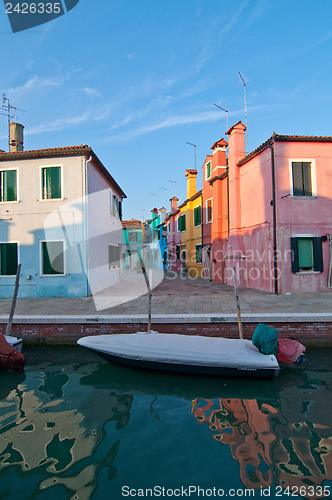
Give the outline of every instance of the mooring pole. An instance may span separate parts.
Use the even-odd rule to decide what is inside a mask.
[[[243,339],[242,323],[240,306],[238,294],[238,292],[236,280],[236,276],[235,267],[233,267],[234,285],[235,296],[237,305],[237,315],[239,331],[239,335],[240,339]]]
[[[21,268],[21,264],[18,264],[16,277],[14,293],[11,306],[11,309],[8,322],[6,329],[5,335],[6,335],[10,336],[11,332],[12,323],[14,314],[19,286],[19,281]]]

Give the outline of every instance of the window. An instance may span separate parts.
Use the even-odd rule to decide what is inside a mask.
[[[41,275],[65,275],[64,262],[64,241],[41,241]]]
[[[61,191],[61,167],[57,166],[58,167],[48,167],[42,168],[42,199],[46,200],[53,199],[61,199],[62,196]]]
[[[138,236],[137,232],[131,231],[129,231],[128,234],[128,241],[131,242],[135,242],[135,244],[138,240]]]
[[[196,261],[197,263],[201,263],[202,261],[202,246],[203,245],[200,244],[196,245]]]
[[[108,247],[109,261],[109,269],[115,269],[120,267],[121,247],[118,245],[109,245]]]
[[[312,166],[311,162],[305,161],[296,161],[292,163],[292,181],[293,185],[292,194],[294,196],[313,196],[312,179]]]
[[[183,214],[179,216],[178,221],[178,231],[182,232],[186,230],[186,216],[187,215]]]
[[[16,170],[5,170],[0,172],[0,202],[4,202],[17,201],[17,174]]]
[[[209,161],[206,165],[206,179],[210,178],[211,176],[211,161]]]
[[[308,272],[312,271],[319,272],[323,271],[322,237],[300,236],[291,238],[292,262],[292,273],[303,272]]]
[[[0,243],[0,276],[9,276],[16,275],[17,271],[18,259],[18,247],[17,243]]]
[[[176,245],[176,260],[179,261],[180,259],[181,249],[181,245],[177,244],[179,245]]]
[[[212,199],[208,199],[210,200],[207,200],[207,205],[206,209],[207,213],[206,214],[206,220],[207,222],[211,222],[212,220]]]
[[[196,227],[201,225],[201,205],[200,205],[194,208],[194,224]]]
[[[112,215],[120,220],[122,220],[122,203],[116,196],[111,193],[110,194],[111,215]]]

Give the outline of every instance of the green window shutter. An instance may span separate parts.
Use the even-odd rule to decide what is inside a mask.
[[[186,218],[185,213],[178,218],[178,231],[182,232],[186,230]]]
[[[211,175],[211,161],[209,161],[206,166],[206,178],[209,178]]]
[[[64,274],[64,264],[63,241],[50,241],[48,242],[42,242],[42,274],[48,275],[59,274]]]
[[[11,170],[6,172],[7,182],[7,200],[5,201],[17,201],[17,180],[16,178],[17,174],[15,170]]]
[[[323,261],[322,242],[322,238],[320,237],[314,237],[313,240],[313,245],[314,265],[314,271],[323,272]]]
[[[47,167],[42,169],[42,183],[43,199],[61,199],[61,167]]]
[[[308,270],[313,268],[313,245],[312,238],[298,238],[298,246],[299,266],[300,270],[302,269],[306,270],[307,268]]]
[[[0,171],[0,190],[1,196],[0,201],[4,202],[9,201],[17,201],[17,175],[16,170],[10,170],[6,171]]]
[[[201,263],[202,261],[202,245],[196,245],[196,261],[197,263]]]
[[[61,167],[51,167],[51,198],[61,198]]]
[[[199,206],[194,208],[194,224],[195,226],[199,226],[201,223],[201,206]]]
[[[309,162],[303,162],[303,194],[306,196],[312,196],[312,191],[311,172],[311,163]]]
[[[299,272],[299,268],[298,251],[298,238],[292,236],[291,241],[292,261],[292,273],[296,273]]]
[[[293,184],[293,195],[296,196],[302,196],[303,194],[303,187],[302,166],[302,162],[293,162],[292,164]]]
[[[2,243],[0,246],[0,275],[9,276],[16,275],[18,262],[18,254],[17,243]]]

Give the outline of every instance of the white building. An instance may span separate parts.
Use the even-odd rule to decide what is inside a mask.
[[[9,152],[0,151],[0,298],[12,297],[17,265],[22,263],[19,297],[79,297],[91,295],[110,286],[120,279],[120,258],[122,238],[121,210],[124,193],[90,147],[86,145],[26,151],[16,142]]]

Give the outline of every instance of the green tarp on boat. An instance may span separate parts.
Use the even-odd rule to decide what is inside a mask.
[[[252,338],[252,343],[258,348],[261,353],[266,354],[273,354],[277,357],[278,349],[278,335],[276,329],[265,324],[259,323],[256,328]]]

